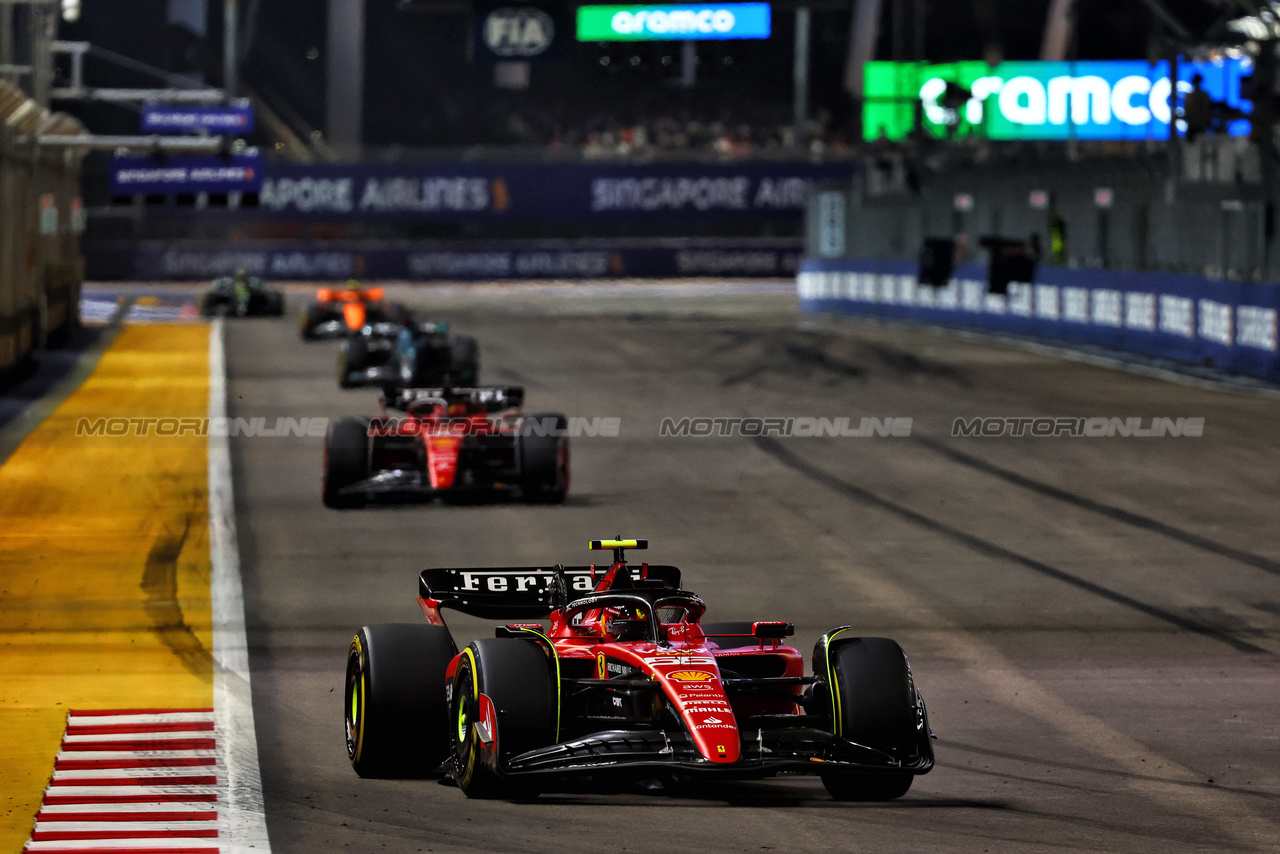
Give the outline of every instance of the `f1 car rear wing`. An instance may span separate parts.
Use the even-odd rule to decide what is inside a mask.
[[[398,389],[393,398],[388,398],[386,404],[388,408],[406,412],[411,406],[426,402],[444,402],[465,400],[484,406],[487,411],[493,412],[520,407],[523,403],[525,389],[521,386],[509,386],[505,387]]]
[[[559,606],[556,578],[558,570],[562,569],[567,588],[566,593],[573,598],[591,593],[607,569],[584,566],[566,567],[438,568],[424,570],[420,575],[419,594],[423,609],[430,621],[439,625],[439,609],[448,608],[480,618],[502,620],[543,619]],[[647,566],[647,581],[641,582],[641,566],[629,566],[634,584],[660,589],[680,590],[681,572],[676,566]]]

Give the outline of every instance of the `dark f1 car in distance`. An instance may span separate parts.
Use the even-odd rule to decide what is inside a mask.
[[[284,314],[284,294],[269,287],[262,278],[248,276],[244,270],[238,270],[234,276],[215,279],[210,290],[202,296],[200,307],[201,315],[205,317],[278,317]]]
[[[446,323],[401,324],[372,323],[343,340],[338,355],[338,382],[341,387],[379,386],[390,392],[400,388],[423,388],[443,385],[447,381],[459,386],[474,387],[479,383],[479,347],[474,337],[449,334]]]
[[[356,280],[349,280],[343,288],[319,288],[315,301],[304,308],[300,320],[300,335],[305,340],[344,337],[358,332],[371,323],[386,323],[403,324],[411,321],[411,314],[402,304],[386,302],[383,288],[363,288]]]
[[[510,494],[532,503],[563,503],[570,483],[568,420],[563,414],[522,414],[523,387],[459,388],[447,387],[397,390],[393,395],[383,394],[384,412],[372,418],[344,418],[334,423],[326,434],[323,479],[323,502],[331,508],[363,507],[372,498],[462,498],[468,496]]]
[[[795,628],[787,622],[701,623],[705,602],[681,587],[681,572],[673,566],[627,565],[623,549],[648,548],[645,540],[591,541],[592,550],[614,549],[612,566],[426,569],[419,578],[419,602],[429,624],[387,624],[362,627],[349,647],[345,694],[347,749],[354,768],[362,777],[421,776],[443,769],[469,797],[527,796],[577,778],[635,780],[764,778],[785,774],[818,775],[831,795],[840,800],[889,800],[903,795],[934,763],[926,710],[902,647],[887,638],[858,637],[851,627],[836,627],[822,636],[813,651],[811,675],[806,675],[802,653],[782,642]],[[440,613],[444,608],[509,623],[458,651]]]

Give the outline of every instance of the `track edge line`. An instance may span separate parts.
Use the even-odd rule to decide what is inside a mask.
[[[221,849],[228,854],[270,851],[266,822],[250,680],[243,587],[237,537],[229,442],[226,436],[211,430],[208,447],[208,494],[213,632],[214,700],[217,745],[227,774],[225,802],[219,812]],[[209,418],[215,419],[227,417],[225,325],[220,317],[211,324],[209,351]]]

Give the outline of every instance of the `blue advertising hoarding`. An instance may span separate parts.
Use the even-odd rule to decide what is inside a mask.
[[[946,288],[919,286],[915,262],[805,259],[798,277],[798,291],[803,310],[884,317],[955,327],[965,327],[1140,353],[1272,378],[1280,378],[1280,345],[1276,323],[1280,312],[1280,289],[1273,284],[1218,281],[1196,276],[1161,273],[1040,268],[1033,283],[1010,283],[1008,295],[987,293],[987,268],[972,263],[958,268]]]
[[[89,277],[101,280],[206,280],[243,271],[274,280],[344,280],[350,278],[416,281],[662,277],[771,278],[795,276],[803,250],[799,237],[745,240],[726,239],[714,240],[454,241],[418,242],[284,241],[238,242],[198,241],[86,241],[83,246]]]
[[[154,194],[256,192],[263,188],[263,163],[261,155],[255,152],[225,156],[219,155],[197,156],[169,156],[159,159],[149,155],[116,155],[111,158],[109,183],[111,195],[149,195]]]
[[[142,129],[143,133],[192,132],[207,132],[213,134],[248,134],[255,130],[255,116],[252,106],[246,103],[228,106],[192,106],[157,104],[149,104],[144,107],[142,117]]]
[[[797,219],[803,216],[808,186],[815,180],[851,180],[855,166],[851,162],[829,163],[743,161],[739,163],[573,163],[267,164],[258,210],[237,212],[237,216],[275,220],[422,222],[613,222]]]

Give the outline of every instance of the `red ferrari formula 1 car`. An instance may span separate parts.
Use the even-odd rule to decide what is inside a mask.
[[[388,497],[429,499],[508,493],[534,503],[562,503],[567,495],[570,477],[568,422],[564,414],[522,414],[523,391],[522,387],[398,389],[390,399],[383,395],[384,413],[369,419],[345,418],[332,424],[324,440],[323,502],[333,508],[363,507],[371,498]]]
[[[628,565],[623,549],[648,548],[645,540],[592,540],[590,548],[615,551],[611,566],[427,569],[421,573],[419,601],[429,623],[364,626],[350,645],[345,690],[347,749],[355,771],[363,777],[422,776],[443,769],[469,797],[528,796],[578,777],[668,781],[699,777],[758,778],[786,774],[818,775],[831,795],[840,800],[889,800],[907,793],[915,776],[932,770],[933,758],[926,709],[901,646],[889,639],[858,636],[849,626],[830,630],[817,642],[808,676],[801,653],[783,642],[795,629],[786,622],[702,623],[704,601],[681,588],[679,570],[672,566]],[[449,608],[482,618],[513,621],[458,651],[440,613]]]

